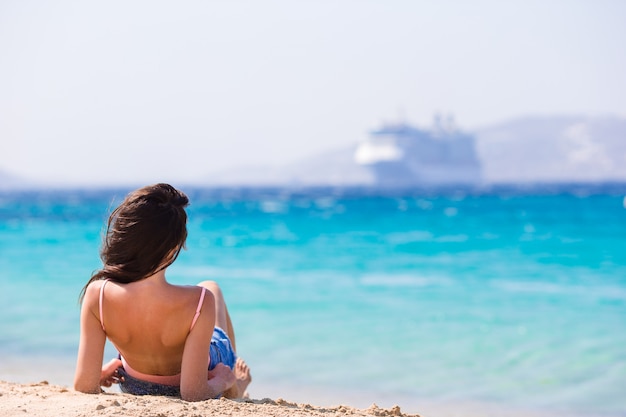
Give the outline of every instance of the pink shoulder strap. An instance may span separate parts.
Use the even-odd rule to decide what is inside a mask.
[[[103,298],[105,285],[109,282],[108,278],[106,281],[105,279],[100,289],[99,300],[99,317],[103,332],[104,330],[105,332],[105,328],[103,320]]]
[[[190,331],[192,330],[200,314],[207,289],[203,287],[202,291],[197,308],[190,327]]]

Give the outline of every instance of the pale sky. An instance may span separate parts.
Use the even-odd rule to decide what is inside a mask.
[[[177,183],[201,182],[213,172],[238,166],[284,164],[315,153],[357,143],[382,122],[402,118],[426,128],[436,111],[453,113],[459,127],[469,130],[527,115],[626,115],[626,2],[618,0],[482,1],[359,0],[201,1],[44,1],[0,0],[0,170],[32,179],[90,185],[166,182]]]

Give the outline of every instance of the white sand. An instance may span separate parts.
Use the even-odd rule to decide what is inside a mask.
[[[68,388],[43,382],[32,384],[20,384],[0,381],[0,416],[42,416],[73,417],[77,416],[90,417],[102,416],[163,417],[240,416],[275,416],[279,417],[296,416],[311,416],[318,417],[341,416],[411,416],[401,412],[400,408],[382,409],[374,405],[367,409],[362,410],[346,406],[339,406],[326,408],[313,406],[309,404],[297,404],[282,399],[240,400],[236,401],[224,399],[190,403],[174,398],[155,396],[136,396],[120,393],[109,393],[96,395],[79,393]]]
[[[602,416],[601,414],[585,413],[561,413],[526,410],[490,406],[485,404],[463,403],[451,403],[447,404],[422,402],[419,415],[403,413],[400,407],[381,408],[373,404],[369,408],[361,409],[345,405],[329,406],[317,406],[306,403],[297,403],[279,398],[274,400],[268,398],[262,399],[230,400],[225,399],[196,402],[186,402],[176,398],[157,396],[136,396],[115,392],[110,392],[96,395],[79,393],[65,386],[52,385],[45,381],[37,383],[27,384],[0,381],[0,416],[18,416],[99,417],[103,416],[160,417],[250,416],[257,417],[273,416],[277,417],[298,416],[320,417],[343,416],[382,416],[435,417],[571,417],[579,416],[588,417]]]

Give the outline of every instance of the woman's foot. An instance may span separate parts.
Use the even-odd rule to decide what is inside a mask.
[[[243,398],[248,398],[248,394],[246,391],[246,389],[252,380],[249,367],[243,359],[237,357],[237,360],[234,369],[236,380],[235,384],[238,389],[238,397]]]
[[[231,399],[248,398],[248,394],[246,391],[247,386],[249,385],[252,379],[250,373],[249,367],[242,358],[237,358],[237,360],[233,370],[231,372],[232,375],[234,375],[235,381],[230,388],[229,388],[223,393],[224,397]]]

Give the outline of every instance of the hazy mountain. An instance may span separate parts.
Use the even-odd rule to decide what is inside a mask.
[[[22,178],[19,177],[2,170],[0,170],[0,190],[4,190],[20,188],[26,187],[30,185],[31,183]]]
[[[482,163],[484,180],[488,182],[541,182],[626,180],[626,119],[614,117],[586,117],[564,116],[562,117],[532,117],[522,118],[477,130],[475,134],[477,138],[477,150]]]
[[[556,117],[524,117],[474,130],[476,154],[480,162],[482,182],[488,183],[574,182],[626,181],[626,119],[617,117],[560,116]],[[376,176],[370,167],[358,164],[354,158],[360,143],[355,141],[354,145],[329,151],[283,165],[247,167],[240,167],[214,173],[198,181],[198,185],[251,186],[300,186],[331,185],[340,186],[376,184]],[[0,190],[36,187],[35,183],[0,169]],[[367,138],[368,131],[363,131],[363,140]]]
[[[573,182],[626,181],[626,119],[615,117],[562,116],[558,117],[525,117],[479,129],[471,133],[475,136],[477,156],[481,163],[482,181],[486,183]],[[219,172],[208,179],[208,184],[237,185],[375,185],[375,177],[368,167],[356,163],[354,156],[359,143],[355,145],[314,156],[284,166],[240,168]]]
[[[374,184],[374,175],[366,168],[357,164],[354,160],[356,145],[345,148],[326,152],[285,165],[279,166],[272,166],[240,167],[218,172],[209,176],[206,182],[209,185],[235,185],[268,186],[284,185],[295,186],[338,185],[336,186]]]

